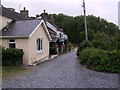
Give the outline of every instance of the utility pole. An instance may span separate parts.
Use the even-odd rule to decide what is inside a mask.
[[[85,32],[85,41],[88,41],[88,35],[87,28],[86,15],[86,10],[85,5],[85,1],[83,0],[83,6],[84,16],[84,20]]]

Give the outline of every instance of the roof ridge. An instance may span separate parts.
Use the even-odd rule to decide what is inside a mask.
[[[18,21],[41,21],[42,19],[37,20],[39,19],[27,19],[25,20],[15,20]]]
[[[26,17],[25,16],[25,15],[15,11],[10,10],[10,9],[3,6],[1,6],[2,10],[2,15],[9,18],[16,20],[17,20],[30,19]]]
[[[13,11],[6,7],[2,6],[2,8],[7,9],[7,10],[17,14],[19,14],[24,15],[18,12],[14,11]]]

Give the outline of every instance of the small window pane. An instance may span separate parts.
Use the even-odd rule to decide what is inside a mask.
[[[15,44],[9,44],[9,48],[15,48]]]
[[[10,40],[10,42],[15,42],[15,40]]]
[[[39,39],[37,39],[37,50],[39,50]]]
[[[40,50],[40,40],[39,38],[39,42],[38,46],[39,44],[39,49],[37,50]]]
[[[42,49],[42,39],[41,41],[41,51]]]
[[[13,39],[14,40],[9,40],[9,48],[16,48],[15,40]]]

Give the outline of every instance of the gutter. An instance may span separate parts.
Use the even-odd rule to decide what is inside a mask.
[[[28,39],[30,37],[28,36],[0,36],[0,39],[9,39],[13,38],[18,39]]]

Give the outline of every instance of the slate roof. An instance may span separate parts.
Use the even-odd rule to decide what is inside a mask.
[[[3,16],[16,20],[23,20],[30,19],[24,16],[26,15],[21,14],[11,10],[8,8],[6,8],[1,5],[0,10],[2,10],[2,16]],[[1,14],[1,13],[0,12],[0,14]]]
[[[34,19],[36,20],[25,20],[19,21],[15,21],[11,23],[10,22],[9,29],[11,29],[6,31],[2,30],[2,36],[5,37],[3,36],[8,36],[21,37],[28,37],[32,32],[39,24],[42,20],[38,20]]]
[[[52,25],[52,24],[47,21],[46,22],[47,27],[54,31],[55,33],[57,30],[57,28]]]
[[[57,42],[58,38],[52,38],[51,42]]]
[[[56,23],[50,22],[52,21],[47,19],[46,21],[53,25],[57,30],[63,32],[62,28],[61,30],[57,25],[54,24]]]

